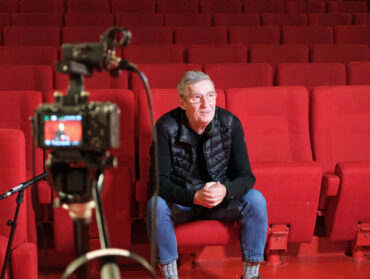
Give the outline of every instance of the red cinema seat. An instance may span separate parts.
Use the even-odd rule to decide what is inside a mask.
[[[368,25],[352,25],[350,26],[336,26],[334,27],[335,37],[335,43],[340,43],[361,44],[366,44],[370,46],[370,26]]]
[[[152,143],[152,132],[150,120],[149,108],[146,94],[144,90],[141,90],[138,95],[138,109],[140,113],[138,117],[138,141],[139,163],[139,179],[136,184],[136,199],[139,204],[139,215],[144,216],[145,209],[145,205],[149,196],[148,189],[150,161],[150,147]],[[169,111],[177,107],[178,107],[178,93],[176,88],[177,82],[170,88],[151,89],[151,91],[154,116],[154,121],[156,122],[160,116]],[[225,107],[225,98],[223,90],[216,89],[218,96],[216,101],[218,106]],[[180,76],[180,78],[186,72],[184,71]]]
[[[99,42],[100,40],[100,36],[107,30],[107,26],[67,26],[62,29],[62,42],[65,43],[72,43],[93,42]]]
[[[235,26],[229,28],[229,43],[234,44],[244,44],[248,46],[252,44],[280,44],[280,31],[278,27],[246,26]]]
[[[252,170],[256,178],[255,188],[261,191],[266,198],[269,227],[267,249],[267,257],[269,262],[280,252],[273,249],[270,241],[275,241],[288,242],[311,242],[314,232],[322,176],[320,164],[313,161],[310,141],[309,118],[309,96],[305,87],[281,87],[270,87],[231,89],[226,90],[226,108],[235,114],[242,122]]]
[[[359,25],[369,25],[370,23],[370,13],[355,13],[354,16],[354,24]]]
[[[40,65],[0,65],[0,90],[36,90],[41,92],[44,100],[53,87],[53,78],[52,69],[50,66]]]
[[[238,1],[202,1],[204,2],[200,2],[200,12],[202,13],[209,14],[213,15],[217,13],[241,13],[242,11],[242,3]]]
[[[99,72],[100,71],[95,71],[92,76],[84,78],[84,85],[86,90],[95,89],[128,89],[128,71],[121,71],[120,76],[117,78],[111,77],[107,71]],[[54,89],[63,90],[67,89],[69,82],[69,75],[55,71],[54,81],[55,79]]]
[[[118,164],[116,168],[110,168],[105,171],[105,183],[104,188],[101,194],[108,230],[112,247],[127,249],[131,246],[131,204],[133,189],[135,182],[135,156],[134,133],[134,97],[132,91],[119,89],[110,89],[106,90],[91,90],[89,101],[107,102],[108,101],[117,104],[121,112],[120,117],[120,145],[118,149],[111,149],[110,153],[116,157]],[[73,229],[72,221],[67,211],[61,208],[56,208],[54,211],[54,239],[57,252],[68,251],[73,251],[74,246]],[[93,218],[90,228],[89,236],[90,238],[90,246],[98,250],[99,246],[98,232]]]
[[[64,13],[65,11],[65,1],[63,0],[55,0],[51,1],[47,0],[31,0],[27,1],[20,1],[19,4],[19,9],[20,13]]]
[[[260,18],[259,14],[255,13],[245,14],[226,14],[220,13],[214,15],[214,26],[227,26],[225,27],[234,26],[259,26],[260,24]]]
[[[273,74],[271,65],[264,63],[233,63],[229,64],[225,63],[226,64],[208,64],[204,65],[204,72],[208,74],[214,82],[218,88],[226,89],[229,88],[241,88],[248,87],[269,86],[273,86]]]
[[[15,26],[50,26],[63,27],[64,23],[63,18],[63,14],[59,13],[49,13],[51,14],[45,13],[19,13],[17,14],[12,14],[12,25]]]
[[[19,2],[16,0],[10,1],[12,0],[7,0],[9,1],[1,1],[0,4],[0,12],[3,13],[18,13],[19,11]]]
[[[13,240],[8,264],[8,268],[6,273],[5,278],[11,278],[18,279],[25,278],[38,279],[37,248],[36,242],[32,241],[28,238],[28,226],[32,226],[34,231],[36,228],[35,219],[28,218],[28,212],[33,210],[31,200],[31,189],[27,188],[24,192],[24,198],[19,210],[16,230]],[[24,135],[21,130],[11,129],[6,129],[0,128],[0,151],[2,158],[0,167],[1,183],[1,194],[22,182],[26,182],[25,141]],[[9,239],[10,227],[6,225],[9,219],[13,221],[17,206],[16,199],[19,194],[15,194],[1,201],[0,214],[0,261],[3,263]]]
[[[163,26],[164,18],[163,20],[163,15],[159,14],[149,13],[119,13],[115,15],[116,19],[116,25],[125,27],[126,26]]]
[[[309,14],[308,15],[308,25],[311,26],[330,26],[332,27],[336,25],[351,25],[352,23],[352,15],[349,13],[311,13]]]
[[[171,14],[165,14],[164,17],[164,25],[173,27],[180,26],[211,26],[211,15],[207,14],[189,13],[180,13],[182,14],[177,13],[173,13]]]
[[[353,62],[348,64],[347,68],[348,76],[348,84],[351,85],[370,85],[370,81],[369,77],[370,73],[370,62]]]
[[[272,65],[274,72],[278,63],[287,62],[294,62],[298,63],[305,62],[309,62],[309,49],[306,45],[294,44],[254,44],[249,47],[249,62],[260,63],[268,63]]]
[[[321,1],[287,1],[286,4],[286,12],[289,13],[325,13],[326,11],[326,7],[325,2]]]
[[[59,47],[61,42],[60,37],[60,28],[56,27],[44,27],[35,26],[31,27],[25,26],[8,26],[3,28],[3,45],[25,45],[30,46],[28,45],[50,46]]]
[[[67,0],[66,3],[67,13],[75,13],[73,12],[82,13],[111,13],[111,10],[110,1],[106,0]]]
[[[199,13],[199,3],[195,1],[196,2],[186,1],[157,1],[157,13],[166,14],[173,13],[177,13],[181,14],[186,13]]]
[[[331,62],[344,63],[346,64],[353,61],[369,61],[369,45],[353,44],[319,44],[311,46],[311,62]]]
[[[188,56],[187,62],[197,64],[222,63],[240,63],[247,62],[247,48],[245,45],[229,44],[227,45],[190,45],[187,52]]]
[[[192,70],[201,71],[201,66],[197,64],[182,64],[172,63],[170,64],[139,64],[138,66],[139,70],[145,74],[149,82],[150,88],[176,88],[177,83],[185,72]],[[138,75],[134,74],[135,75],[131,75],[131,88],[136,95],[141,89],[145,89]]]
[[[111,3],[112,13],[116,14],[119,13],[132,13],[130,12],[137,13],[154,13],[155,11],[155,1],[149,0],[142,0],[128,1],[116,0],[112,0]]]
[[[181,44],[187,46],[193,44],[227,44],[227,27],[218,27],[202,26],[200,27],[174,27],[174,42],[177,44]]]
[[[57,60],[58,60],[58,52],[56,47],[42,46],[0,46],[0,65],[47,65],[54,68]]]
[[[327,9],[328,13],[344,13],[342,12],[349,13],[353,13],[351,14],[358,13],[363,13],[367,12],[367,5],[365,1],[329,1],[327,4]]]
[[[346,69],[344,64],[338,63],[280,63],[277,67],[277,85],[282,86],[296,86],[294,85],[305,86],[309,90],[316,86],[333,85],[346,85]]]
[[[312,105],[311,118],[313,151],[316,159],[322,166],[324,174],[322,197],[327,199],[327,209],[325,217],[326,232],[330,240],[337,241],[352,240],[352,256],[358,260],[367,260],[364,254],[364,246],[369,246],[370,242],[364,234],[363,242],[356,243],[355,239],[361,236],[361,226],[370,223],[370,212],[368,208],[370,200],[370,144],[369,124],[370,110],[370,86],[335,86],[331,87],[318,87],[313,90],[311,101]]]
[[[130,45],[123,50],[124,59],[136,64],[139,63],[184,63],[184,51],[183,47],[179,45],[167,44],[146,44],[148,45],[142,44],[144,45]]]
[[[243,1],[243,12],[246,13],[256,13],[260,14],[265,13],[284,13],[285,11],[285,5],[284,1],[273,1],[275,0],[269,1],[251,1],[247,0],[249,1]]]
[[[126,26],[127,29],[131,31],[132,37],[131,43],[134,44],[172,44],[173,42],[173,28],[166,26]]]
[[[0,101],[2,105],[0,125],[0,129],[17,129],[22,131],[23,147],[18,147],[17,150],[7,150],[12,153],[23,152],[22,159],[17,163],[26,169],[22,170],[22,176],[18,177],[14,177],[18,181],[12,187],[32,178],[36,175],[42,174],[44,171],[43,151],[37,147],[33,153],[34,144],[33,143],[33,128],[29,119],[33,116],[35,111],[42,101],[40,92],[31,90],[26,91],[6,90],[0,90]],[[27,211],[27,221],[21,225],[27,227],[26,233],[22,238],[32,242],[36,243],[37,239],[35,224],[35,216],[33,208],[38,209],[40,204],[50,203],[51,197],[51,193],[50,188],[45,181],[40,181],[37,185],[33,185],[26,195],[24,200],[26,207],[32,209]],[[31,193],[37,195],[35,201],[36,203],[32,205]],[[4,151],[1,156],[5,156]],[[13,217],[15,212],[11,212]],[[4,159],[3,164],[7,161]]]
[[[0,12],[0,28],[4,28],[3,27],[11,25],[11,14],[7,13],[4,13]]]
[[[305,44],[309,46],[313,44],[327,44],[334,43],[334,37],[332,28],[328,26],[285,26],[282,30],[282,43],[287,44]]]
[[[73,12],[71,13],[66,13],[64,16],[65,22],[65,26],[101,26],[110,27],[115,25],[114,22],[114,15],[109,13],[105,13],[79,12]]]
[[[298,13],[294,14],[278,13],[266,13],[262,14],[261,19],[262,26],[275,26],[279,27],[288,26],[306,26],[307,24],[307,19],[306,15],[302,13],[298,14]]]

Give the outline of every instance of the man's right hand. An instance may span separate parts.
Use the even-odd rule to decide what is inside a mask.
[[[208,208],[212,208],[216,206],[221,203],[226,195],[226,187],[222,184],[219,182],[207,182],[202,189],[198,190],[195,195],[194,198],[194,204],[202,206]]]

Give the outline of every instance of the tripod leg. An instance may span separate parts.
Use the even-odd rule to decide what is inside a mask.
[[[83,255],[89,251],[89,240],[88,223],[86,223],[86,219],[75,219],[74,222],[74,234],[75,247],[76,251],[75,252],[77,257]],[[86,278],[90,278],[89,274],[89,270],[86,265],[83,265],[77,272],[77,278],[81,278],[82,279]]]

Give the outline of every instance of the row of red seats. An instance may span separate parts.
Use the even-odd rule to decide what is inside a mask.
[[[353,62],[346,65],[339,63],[278,63],[275,75],[271,64],[263,63],[240,63],[206,64],[202,66],[198,64],[139,64],[139,69],[147,75],[151,88],[172,88],[184,72],[190,70],[203,70],[212,77],[219,89],[264,86],[278,86],[297,85],[304,86],[310,89],[315,86],[332,85],[370,85],[370,62]],[[50,66],[10,65],[0,65],[0,90],[37,90],[42,92],[44,100],[53,101],[53,89],[64,91],[68,86],[68,75],[57,73],[53,81],[53,72]],[[85,86],[87,90],[98,89],[131,89],[137,94],[143,87],[138,76],[123,71],[119,78],[110,77],[107,72],[95,72],[93,76],[85,79]]]
[[[370,13],[355,13],[353,16],[349,13],[335,13],[329,14],[325,13],[293,14],[265,13],[261,15],[257,14],[217,14],[213,15],[207,14],[166,14],[144,13],[121,13],[117,14],[99,13],[74,13],[60,14],[20,13],[12,14],[2,13],[0,16],[0,27],[9,26],[54,26],[58,27],[69,26],[127,26],[168,26],[172,27],[181,26],[223,26],[227,27],[232,26],[317,26],[354,25],[366,25],[370,24]]]
[[[333,27],[325,26],[286,26],[281,28],[264,26],[223,27],[159,27],[137,26],[126,26],[132,33],[132,44],[170,44],[174,43],[186,46],[193,44],[243,44],[247,45],[256,44],[303,44],[307,45],[318,44],[344,43],[357,44],[365,44],[370,45],[370,25],[342,25]],[[59,46],[63,43],[70,43],[99,41],[100,35],[106,31],[106,27],[98,27],[74,26],[61,28],[55,27],[37,27],[7,26],[2,29],[3,45],[34,45]]]
[[[66,1],[62,0],[56,1],[37,0],[21,1],[9,0],[7,1],[2,1],[0,7],[0,12],[41,13],[87,12],[96,12],[119,13],[123,12],[174,13],[207,13],[211,14],[220,13],[259,13],[274,12],[281,13],[285,12],[290,13],[320,13],[324,12],[333,13],[347,12],[350,13],[367,12],[367,5],[365,1],[331,1],[327,2],[321,1],[199,1],[158,1],[146,0],[126,1],[114,0],[111,1],[71,0]]]
[[[370,222],[370,216],[367,208],[370,198],[368,190],[370,174],[370,152],[368,126],[370,114],[370,86],[331,86],[314,88],[310,97],[305,88],[285,86],[218,90],[217,105],[232,111],[242,121],[253,171],[257,178],[256,188],[261,190],[267,199],[269,227],[269,239],[276,237],[275,232],[287,241],[295,243],[312,241],[320,198],[325,202],[327,234],[332,241],[353,241],[358,234],[362,222]],[[140,178],[136,183],[136,189],[132,188],[136,180],[130,174],[130,169],[134,168],[134,94],[128,90],[95,90],[91,92],[91,100],[109,100],[118,104],[122,111],[121,122],[121,147],[113,151],[118,158],[119,168],[107,171],[103,200],[113,247],[129,248],[131,244],[131,232],[132,194],[135,193],[135,199],[144,207],[148,195],[147,190],[151,137],[147,101],[143,90],[139,95],[139,106],[140,112],[138,121],[139,137],[138,143]],[[4,160],[0,169],[6,182],[13,185],[26,177],[24,155],[25,146],[24,137],[19,131],[2,129],[9,126],[25,131],[26,145],[32,136],[29,131],[30,123],[22,120],[32,115],[35,108],[41,101],[41,93],[33,91],[0,91],[1,103],[7,104],[1,112],[3,118],[7,116],[7,121],[1,122],[0,139]],[[176,227],[179,245],[223,245],[237,240],[237,232],[232,224],[227,224],[216,221],[200,221]],[[30,206],[25,206],[17,236],[12,256],[12,266],[22,263],[22,268],[17,270],[14,279],[24,278],[23,269],[27,274],[27,278],[36,278],[31,271],[35,269],[35,245],[27,240],[26,210],[33,210]],[[73,224],[66,211],[54,209],[54,241],[58,251],[73,250]],[[152,95],[155,119],[167,111],[177,106],[177,89],[158,89],[152,91]],[[96,238],[96,228],[93,224],[90,236]],[[10,205],[1,217],[10,216]],[[274,252],[268,242],[267,256]],[[353,252],[362,247],[353,245]],[[1,243],[7,243],[5,237]],[[19,270],[22,274],[17,276]]]
[[[369,61],[369,46],[361,44],[319,44],[308,47],[306,45],[294,44],[255,44],[248,47],[244,45],[235,44],[223,45],[191,45],[186,48],[180,45],[130,45],[122,51],[124,59],[134,63],[145,64],[183,63],[198,64],[241,63],[251,62],[254,63],[269,63],[275,68],[278,63],[289,62],[303,63],[304,62],[327,62],[344,63],[364,61]],[[62,56],[57,47],[39,46],[0,46],[0,65],[47,65],[54,68],[55,64],[58,59],[62,60]],[[121,51],[118,50],[117,56],[121,57]],[[57,78],[54,85],[60,84]],[[59,85],[55,88],[61,88]]]

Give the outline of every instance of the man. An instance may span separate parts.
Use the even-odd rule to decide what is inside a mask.
[[[167,279],[178,278],[177,269],[177,244],[174,229],[175,225],[198,219],[214,219],[224,221],[241,220],[241,236],[240,240],[243,264],[243,278],[254,279],[260,278],[259,273],[259,265],[264,259],[264,250],[267,228],[267,221],[266,202],[262,194],[257,190],[252,188],[255,182],[255,178],[251,170],[241,122],[231,113],[216,106],[216,94],[214,85],[208,75],[197,71],[190,71],[185,73],[178,83],[179,107],[165,114],[158,120],[156,127],[158,135],[159,171],[159,194],[157,208],[156,237],[157,242],[158,262],[163,277]],[[148,201],[148,233],[151,237],[153,198]]]

